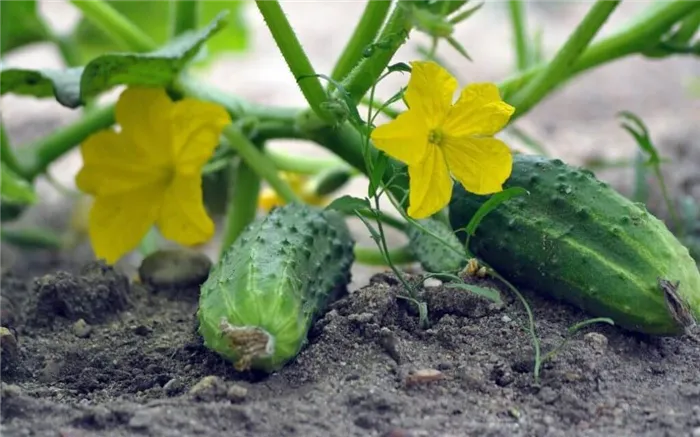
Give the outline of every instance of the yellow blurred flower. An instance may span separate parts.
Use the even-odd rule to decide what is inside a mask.
[[[323,206],[329,202],[326,196],[317,196],[308,185],[309,177],[304,175],[288,172],[280,172],[279,175],[282,180],[288,183],[290,187],[305,203],[316,206]],[[258,207],[267,213],[274,207],[283,206],[286,202],[271,188],[266,186],[261,192],[258,199]]]
[[[215,104],[189,99],[172,102],[163,89],[149,88],[129,88],[120,95],[115,111],[115,119],[122,129],[118,132],[108,128],[89,137],[80,147],[84,164],[76,178],[77,187],[82,191],[95,197],[89,216],[89,233],[95,255],[111,264],[136,247],[152,226],[156,225],[164,237],[183,245],[193,245],[205,242],[213,236],[214,226],[205,209],[202,198],[201,169],[211,156],[218,143],[221,131],[232,121],[225,109]]]
[[[410,180],[408,215],[416,219],[426,218],[442,209],[450,201],[453,185],[451,174],[469,191],[478,194],[490,194],[502,190],[502,185],[510,175],[512,168],[512,156],[509,147],[493,136],[505,126],[514,112],[514,108],[501,100],[497,86],[490,83],[474,83],[464,88],[458,100],[453,104],[453,96],[458,87],[457,80],[435,62],[411,62],[412,73],[404,96],[409,109],[390,122],[374,129],[371,136],[376,147],[394,158],[407,164]]]

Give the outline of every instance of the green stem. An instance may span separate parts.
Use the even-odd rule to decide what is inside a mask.
[[[334,117],[322,107],[328,98],[307,56],[280,5],[277,0],[256,0],[256,4],[264,19],[276,43],[310,106],[316,114],[325,121],[332,122]]]
[[[302,174],[313,175],[330,168],[341,167],[346,167],[349,165],[342,160],[331,158],[318,158],[308,157],[302,158],[270,149],[266,149],[265,154],[276,166],[281,171],[285,171]]]
[[[666,204],[674,226],[677,236],[682,237],[684,232],[683,227],[678,215],[677,210],[669,195],[664,178],[659,165],[658,164],[654,166],[654,173],[657,178],[659,185],[661,189],[662,195]]]
[[[140,52],[146,52],[157,49],[157,45],[150,37],[127,18],[103,0],[70,0],[71,3],[79,9],[85,17],[102,30],[117,43],[122,45],[124,49]]]
[[[301,201],[291,188],[278,175],[278,170],[266,156],[238,129],[234,125],[229,125],[224,129],[223,134],[231,146],[238,153],[241,158],[250,168],[267,182],[282,198],[286,203],[301,202]]]
[[[30,228],[12,229],[2,228],[0,231],[0,239],[4,242],[25,249],[59,249],[63,248],[65,244],[63,239],[53,231],[41,228]]]
[[[576,60],[585,49],[611,14],[619,5],[621,1],[598,0],[552,60],[543,71],[536,76],[517,94],[512,99],[510,104],[515,107],[516,112],[527,112],[547,95],[561,80],[569,75]]]
[[[79,144],[96,131],[110,127],[114,124],[114,105],[109,105],[102,108],[96,109],[86,114],[78,121],[41,139],[36,142],[23,147],[18,150],[18,158],[21,165],[23,175],[29,179],[33,179],[45,171],[50,164]]]
[[[525,9],[522,0],[509,0],[508,5],[513,31],[513,36],[516,54],[517,70],[522,71],[529,67],[531,57],[528,45],[528,39],[526,30],[525,15]]]
[[[200,9],[201,9],[199,0],[170,0],[171,16],[171,20],[170,33],[171,37],[176,37],[188,31],[196,28],[198,24]]]
[[[343,79],[359,62],[363,58],[365,50],[369,45],[373,43],[387,16],[392,3],[390,0],[368,0],[362,16],[350,39],[332,71],[331,78],[338,81]]]
[[[253,171],[249,165],[244,161],[240,161],[238,166],[234,183],[232,189],[232,195],[229,204],[229,208],[226,215],[227,219],[225,231],[220,252],[221,257],[235,241],[248,224],[252,222],[255,218],[257,210],[257,203],[261,184],[261,180],[257,173]]]
[[[357,102],[367,93],[388,65],[396,52],[407,40],[411,27],[410,21],[407,16],[410,8],[399,7],[397,6],[392,13],[389,18],[386,25],[378,38],[377,46],[370,57],[363,58],[357,67],[352,70],[342,83],[345,90],[349,93],[351,98]]]
[[[378,220],[390,227],[400,231],[405,232],[408,225],[407,223],[399,219],[389,215],[379,210],[373,211],[364,210],[356,212],[364,217]],[[349,213],[349,215],[356,215],[353,213]]]
[[[373,266],[387,266],[387,264],[383,253],[379,249],[356,246],[354,250],[356,261],[362,264]],[[409,264],[416,261],[415,257],[407,246],[389,250],[388,256],[395,264]]]
[[[588,70],[612,61],[644,50],[658,43],[659,38],[672,26],[684,17],[700,9],[700,2],[678,0],[665,4],[655,4],[656,9],[653,14],[645,14],[637,19],[629,27],[590,46],[586,50],[574,63],[568,73],[557,78],[555,83],[551,84],[550,91],[579,74]],[[530,69],[502,82],[499,86],[503,98],[512,103],[511,96],[547,69],[549,65],[545,64]],[[511,118],[511,122],[524,115],[527,111],[520,107]],[[548,94],[539,95],[540,101]]]

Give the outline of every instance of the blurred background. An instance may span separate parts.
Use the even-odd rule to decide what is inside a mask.
[[[631,136],[621,128],[615,114],[626,109],[643,118],[662,154],[671,161],[664,169],[670,191],[700,199],[700,63],[690,58],[673,57],[659,60],[630,57],[583,74],[552,95],[517,123],[519,128],[542,144],[549,154],[572,164],[583,165],[602,160],[633,159],[637,147]],[[236,11],[238,18],[229,32],[216,37],[216,44],[229,45],[237,50],[218,54],[208,65],[198,67],[198,74],[214,85],[252,101],[272,105],[304,107],[305,101],[254,4],[244,1]],[[441,45],[437,53],[463,86],[472,81],[500,82],[515,72],[515,55],[506,1],[487,1],[478,12],[458,26],[454,36],[466,49],[473,61],[467,60],[447,45]],[[365,1],[280,1],[317,72],[329,73],[351,34],[365,6]],[[11,143],[17,147],[37,139],[78,118],[81,111],[68,109],[51,100],[4,95],[1,101],[2,119]],[[545,58],[553,55],[591,6],[591,1],[526,1],[528,33],[534,37],[539,33]],[[68,253],[59,254],[29,255],[8,247],[2,247],[2,269],[7,270],[27,268],[27,259],[36,264],[31,269],[47,272],[57,266],[68,268],[93,258],[89,245],[87,241]],[[74,205],[53,185],[42,179],[36,185],[43,201],[22,217],[22,222],[61,228],[70,220]],[[36,42],[2,54],[2,67],[41,68],[63,68],[59,51],[50,43]],[[38,2],[40,12],[47,23],[59,33],[69,31],[81,22],[79,11],[69,3],[59,0],[43,0]],[[613,33],[653,2],[626,1],[616,10],[597,38]],[[60,185],[75,189],[74,178],[82,163],[77,150],[63,158],[50,169],[50,174]],[[595,171],[599,177],[610,182],[624,193],[628,193],[634,180],[630,168],[607,168]],[[394,62],[408,62],[422,57],[421,48],[429,46],[428,36],[415,32],[408,43],[395,55]],[[314,145],[296,141],[275,141],[269,146],[289,152],[328,153]],[[407,76],[393,75],[377,88],[381,98],[392,95],[409,80]],[[102,50],[99,32],[85,28],[85,48],[86,59]],[[167,18],[148,13],[141,20],[152,32],[165,34]],[[371,274],[385,269],[355,266],[353,288],[365,284]],[[366,179],[355,179],[342,193],[361,194],[366,191]],[[372,245],[363,226],[353,223],[359,244]],[[127,270],[139,265],[140,257],[136,253],[119,263]],[[218,241],[214,240],[202,249],[213,257],[218,253]],[[502,136],[515,149],[525,150],[517,138]],[[394,245],[402,244],[402,236],[390,234]],[[101,100],[113,100],[121,89],[116,89]],[[650,208],[660,204],[660,196],[652,195]],[[164,2],[138,2],[157,5]]]

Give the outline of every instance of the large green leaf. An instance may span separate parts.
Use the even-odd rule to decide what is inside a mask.
[[[223,18],[227,13],[223,12],[206,27],[197,31],[191,31],[182,35],[156,51],[141,54],[129,53],[116,53],[100,56],[94,59],[84,67],[78,67],[60,71],[51,70],[4,69],[0,72],[1,94],[9,93],[39,97],[55,96],[56,100],[64,106],[71,108],[75,108],[84,104],[86,100],[119,85],[168,86],[180,72],[198,53],[206,41],[224,27],[227,23]]]
[[[207,54],[212,55],[228,51],[240,51],[246,49],[248,45],[248,33],[243,14],[246,2],[241,0],[221,1],[208,1],[200,1],[200,10],[199,25],[204,25],[216,17],[221,11],[226,10],[230,13],[228,15],[229,25],[221,32],[206,42]],[[133,22],[159,44],[166,44],[170,31],[170,21],[172,2],[164,1],[113,1],[106,1],[115,9]],[[119,46],[116,44],[89,20],[83,19],[78,23],[75,33],[75,38],[84,60],[88,60],[112,51],[118,50]],[[207,56],[202,60],[211,60],[213,56]]]
[[[47,39],[46,30],[46,25],[37,13],[37,5],[35,0],[24,0],[22,1],[0,1],[0,52],[4,53],[24,45],[40,41]]]

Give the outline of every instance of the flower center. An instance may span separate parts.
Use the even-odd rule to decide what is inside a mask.
[[[429,143],[439,146],[441,143],[443,139],[443,133],[441,129],[437,128],[436,129],[432,129],[429,133],[428,138]]]

